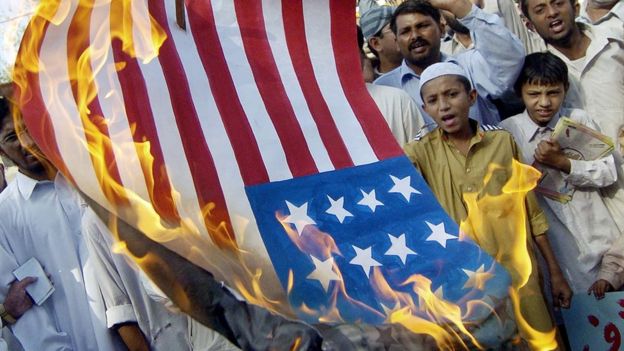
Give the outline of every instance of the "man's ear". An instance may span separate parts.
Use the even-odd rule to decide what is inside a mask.
[[[469,95],[470,106],[472,106],[476,101],[478,94],[476,90],[477,89],[473,89],[469,92],[468,97]]]
[[[378,37],[372,37],[368,40],[368,44],[369,48],[373,48],[375,51],[379,52],[379,51],[381,48],[380,42]]]
[[[581,7],[579,6],[581,6],[578,0],[574,2],[574,5],[575,17],[578,17],[580,15],[580,11]]]

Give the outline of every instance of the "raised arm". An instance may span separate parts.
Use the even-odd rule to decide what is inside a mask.
[[[499,16],[487,13],[475,6],[468,0],[435,0],[431,2],[433,6],[450,11],[457,17],[460,22],[470,30],[474,45],[474,49],[458,55],[454,58],[463,65],[475,84],[480,95],[498,98],[506,91],[511,89],[524,62],[525,50],[519,39],[508,30]]]

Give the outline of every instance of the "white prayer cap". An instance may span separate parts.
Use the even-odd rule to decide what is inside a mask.
[[[422,95],[422,87],[428,82],[432,80],[441,76],[450,75],[456,75],[465,77],[470,83],[470,80],[462,67],[457,64],[453,62],[440,62],[431,65],[425,69],[422,73],[420,77],[420,92]]]

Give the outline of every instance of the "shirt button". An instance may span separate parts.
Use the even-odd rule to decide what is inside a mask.
[[[466,190],[470,192],[473,190],[472,186],[467,186]]]
[[[470,173],[471,171],[470,167],[469,169],[468,167],[466,170],[467,173]]]

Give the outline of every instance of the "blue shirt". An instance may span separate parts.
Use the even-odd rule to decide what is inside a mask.
[[[518,38],[511,33],[504,25],[499,16],[485,12],[473,5],[469,14],[458,20],[470,30],[474,48],[454,56],[448,56],[441,53],[441,61],[448,61],[457,63],[465,70],[473,86],[477,90],[478,96],[476,103],[471,107],[469,116],[483,124],[498,124],[501,120],[497,109],[491,100],[501,97],[504,92],[511,90],[523,64],[525,53],[524,47]],[[420,95],[420,76],[413,71],[403,59],[402,65],[376,79],[374,84],[391,86],[403,89],[415,100],[422,114],[426,124],[435,122],[422,108],[423,102]]]

